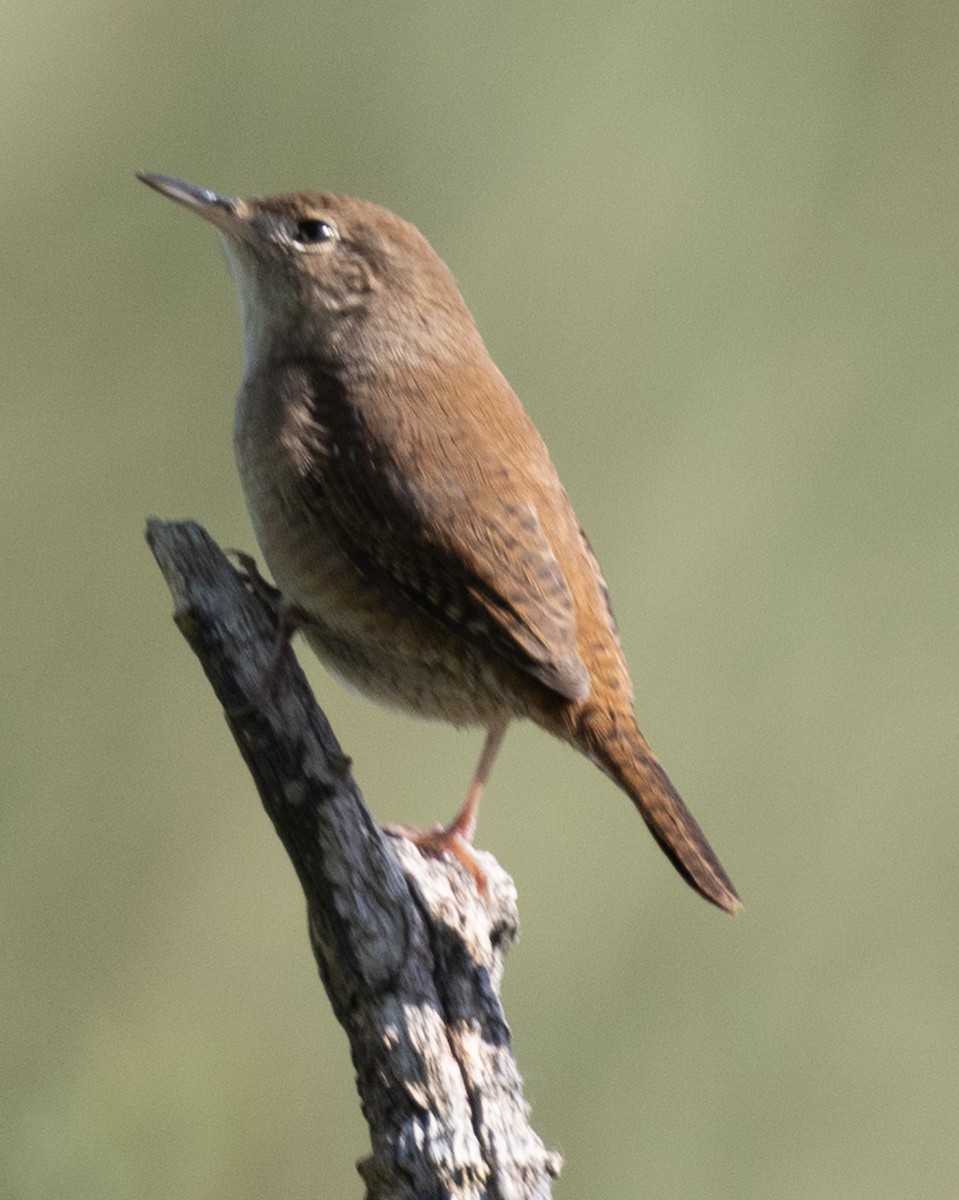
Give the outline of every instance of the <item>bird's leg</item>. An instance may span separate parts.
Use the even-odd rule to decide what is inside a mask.
[[[508,723],[504,721],[489,728],[480,757],[463,806],[451,824],[442,831],[446,836],[460,838],[471,846],[477,824],[479,804],[494,762],[505,735]]]
[[[461,810],[448,826],[425,830],[402,826],[393,826],[390,830],[399,833],[415,843],[421,851],[433,857],[440,857],[447,851],[465,868],[474,879],[481,894],[488,895],[488,883],[486,875],[475,854],[472,845],[481,797],[497,754],[506,732],[508,722],[504,720],[489,727],[481,755]]]
[[[257,688],[257,697],[262,700],[274,700],[284,660],[290,648],[293,636],[301,628],[312,623],[308,613],[285,600],[281,591],[266,580],[261,574],[254,558],[242,551],[232,550],[240,565],[240,577],[254,595],[258,597],[273,613],[277,626],[276,635],[268,662]]]

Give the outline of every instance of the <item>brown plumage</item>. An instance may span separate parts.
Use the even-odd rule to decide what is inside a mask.
[[[448,831],[419,839],[433,849],[462,849],[472,835],[480,793],[508,721],[525,716],[593,759],[633,800],[657,841],[686,880],[707,899],[730,913],[741,907],[735,889],[636,725],[631,684],[602,575],[541,438],[514,393],[492,361],[447,267],[413,226],[374,204],[322,192],[254,200],[230,199],[162,176],[142,175],[143,181],[212,222],[222,234],[241,300],[247,367],[237,404],[235,443],[241,478],[260,547],[285,599],[308,618],[302,630],[321,661],[372,698],[429,717],[487,729],[487,743],[464,809]]]

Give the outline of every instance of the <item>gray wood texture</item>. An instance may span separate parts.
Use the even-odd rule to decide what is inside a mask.
[[[380,828],[366,808],[345,756],[291,653],[285,653],[276,671],[277,615],[261,591],[251,587],[200,525],[150,520],[146,536],[172,594],[176,624],[200,659],[269,815],[297,873],[305,895],[311,944],[332,1009],[348,1036],[363,1113],[369,1125],[372,1154],[358,1165],[371,1200],[546,1200],[562,1163],[533,1131],[499,996],[505,955],[517,934],[516,892],[512,881],[489,854],[479,854],[488,882],[488,896],[481,896],[472,877],[458,864],[426,857],[409,841]]]

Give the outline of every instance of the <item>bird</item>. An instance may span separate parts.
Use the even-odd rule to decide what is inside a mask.
[[[417,837],[423,848],[437,855],[450,851],[468,866],[480,798],[509,723],[526,718],[586,756],[629,796],[663,851],[686,882],[708,901],[731,915],[742,907],[736,888],[638,727],[631,681],[604,577],[538,430],[490,355],[450,269],[415,226],[373,202],[320,190],[250,199],[226,196],[168,176],[138,171],[138,179],[213,225],[220,233],[239,298],[246,365],[235,410],[234,447],[243,491],[263,558],[309,645],[328,669],[369,698],[419,716],[486,730],[482,753],[461,810],[451,824]]]

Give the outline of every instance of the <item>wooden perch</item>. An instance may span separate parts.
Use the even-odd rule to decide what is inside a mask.
[[[518,932],[515,885],[489,854],[481,855],[489,886],[488,898],[481,897],[472,878],[458,864],[426,858],[406,839],[385,833],[371,817],[352,778],[350,766],[291,653],[270,696],[262,685],[276,645],[276,617],[198,524],[149,521],[147,538],[174,598],[174,619],[202,663],[271,819],[295,867],[306,897],[311,944],[330,1002],[349,1039],[363,1112],[370,1127],[372,1155],[358,1165],[370,1200],[528,1200],[548,1198],[561,1161],[533,1132],[499,997],[504,955]]]

